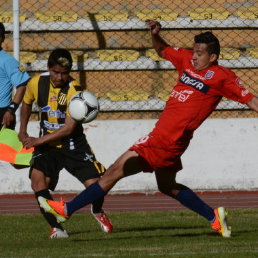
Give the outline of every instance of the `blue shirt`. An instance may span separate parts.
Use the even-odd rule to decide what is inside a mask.
[[[30,79],[30,76],[24,71],[22,67],[16,59],[12,56],[3,50],[0,50],[0,108],[6,107],[9,106],[12,100],[12,90],[13,86],[16,87],[16,88]]]

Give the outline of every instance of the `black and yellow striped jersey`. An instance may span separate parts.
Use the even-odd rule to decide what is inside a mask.
[[[35,76],[29,81],[24,97],[23,101],[27,104],[31,105],[34,101],[39,106],[40,112],[40,136],[51,133],[63,126],[65,122],[66,115],[70,116],[68,110],[68,105],[70,100],[72,96],[79,92],[83,90],[79,83],[71,77],[63,87],[55,87],[50,79],[49,71]],[[53,142],[49,145],[59,148],[75,149],[85,143],[86,141],[85,137],[83,133],[83,128],[81,123],[78,123],[77,126],[73,132],[69,137],[66,137],[57,142]]]

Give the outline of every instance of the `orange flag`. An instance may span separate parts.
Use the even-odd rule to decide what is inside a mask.
[[[18,137],[18,135],[16,131],[9,129],[7,129],[3,127],[0,132],[0,160],[8,162],[13,164],[20,165],[28,166],[30,165],[30,161],[32,157],[32,153],[34,150],[34,148],[27,149],[23,146]]]

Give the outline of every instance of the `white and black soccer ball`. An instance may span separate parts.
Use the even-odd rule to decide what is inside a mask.
[[[75,94],[71,99],[68,106],[68,110],[72,118],[77,121],[82,121],[82,123],[88,123],[95,119],[97,117],[99,110],[99,103],[97,99],[93,94],[88,91],[82,91],[82,92]]]

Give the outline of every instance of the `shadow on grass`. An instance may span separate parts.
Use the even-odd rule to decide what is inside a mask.
[[[117,240],[117,241],[122,240],[126,240],[126,239],[130,240],[132,237],[132,233],[138,234],[142,234],[140,235],[135,235],[133,236],[134,240],[138,238],[138,239],[142,239],[143,237],[149,239],[166,237],[172,237],[170,238],[179,237],[183,237],[181,238],[190,237],[196,237],[206,235],[216,235],[216,232],[212,232],[207,234],[207,232],[203,232],[203,228],[208,228],[205,226],[197,226],[199,227],[191,226],[185,226],[181,227],[143,227],[145,228],[137,227],[133,228],[129,230],[116,230],[113,232],[108,234],[104,233],[102,234],[105,234],[105,238],[96,236],[96,239],[92,236],[88,239],[72,239],[72,241],[77,242],[82,242],[86,241],[87,242],[104,241]],[[81,231],[77,231],[75,232],[71,232],[70,235],[71,236],[75,237],[81,234],[85,234],[87,238],[92,232]],[[202,231],[202,232],[191,233],[189,232],[183,232],[186,230],[195,230]],[[170,232],[174,230],[177,231],[181,229],[182,233],[176,233]],[[143,231],[151,234],[142,236]],[[157,233],[158,229],[159,230],[163,231]],[[126,234],[128,235],[121,236],[121,234]],[[93,233],[96,234],[96,232]]]

